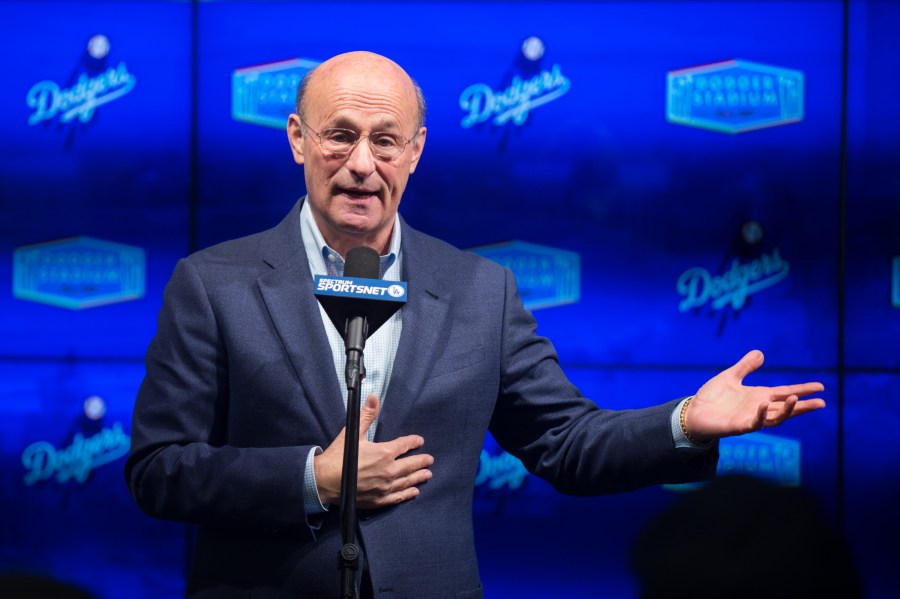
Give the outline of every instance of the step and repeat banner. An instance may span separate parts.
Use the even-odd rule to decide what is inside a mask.
[[[766,353],[766,365],[750,382],[823,381],[828,408],[774,430],[722,441],[720,473],[745,473],[812,491],[830,520],[845,523],[871,597],[886,597],[896,587],[897,491],[890,481],[900,462],[895,446],[900,433],[900,120],[897,115],[900,8],[891,2],[722,2],[349,2],[4,2],[0,31],[11,46],[0,98],[0,232],[0,573],[27,572],[74,583],[105,599],[181,597],[194,533],[192,527],[149,519],[131,501],[121,471],[130,440],[131,412],[164,288],[177,259],[197,249],[274,226],[305,192],[302,169],[293,162],[285,131],[299,80],[309,69],[340,52],[366,48],[394,59],[422,86],[428,105],[428,143],[399,210],[414,227],[510,267],[543,334],[554,342],[565,370],[586,396],[609,408],[643,407],[688,394],[754,347]],[[487,597],[634,596],[638,590],[628,562],[632,542],[647,520],[691,488],[665,485],[619,496],[579,499],[558,494],[488,438],[473,489],[480,567]]]

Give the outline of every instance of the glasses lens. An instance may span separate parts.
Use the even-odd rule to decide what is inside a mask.
[[[372,149],[373,153],[380,157],[387,158],[396,158],[403,150],[406,144],[398,136],[388,133],[377,132],[369,135],[369,142]]]
[[[323,149],[337,155],[350,153],[360,140],[360,136],[357,132],[347,129],[330,128],[320,131],[319,136]],[[385,159],[392,159],[398,157],[404,150],[408,142],[400,136],[392,133],[382,132],[375,132],[367,136],[371,150],[375,156]]]
[[[338,153],[344,153],[349,151],[355,146],[359,139],[359,135],[350,130],[332,128],[330,129],[324,129],[320,134],[320,139],[324,148],[329,152]]]

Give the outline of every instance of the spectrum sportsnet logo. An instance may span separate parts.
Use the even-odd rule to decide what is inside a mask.
[[[308,59],[296,58],[273,63],[236,69],[232,75],[232,118],[237,121],[283,130],[286,126],[289,115],[295,111],[296,96],[299,84],[304,75],[321,63]]]
[[[708,65],[671,71],[667,74],[667,96],[666,113],[668,122],[733,134],[802,121],[804,113],[804,75],[800,71],[760,64],[743,60],[730,60]]]
[[[487,84],[481,83],[472,84],[463,90],[459,99],[459,107],[468,114],[461,120],[461,125],[465,130],[476,124],[491,120],[495,126],[501,126],[509,122],[519,126],[525,123],[532,110],[560,98],[568,92],[572,83],[562,72],[561,67],[555,63],[550,69],[543,69],[526,78],[516,75],[512,79],[510,85],[503,90],[495,90]],[[523,41],[521,52],[530,71],[536,71],[535,66],[544,54],[545,49],[542,39],[532,36]]]
[[[121,61],[114,67],[103,68],[110,49],[110,43],[106,36],[97,34],[90,39],[87,45],[85,63],[90,72],[82,72],[71,86],[65,87],[52,80],[44,80],[37,83],[26,94],[26,105],[34,111],[28,119],[29,125],[34,126],[41,122],[52,120],[58,116],[61,123],[67,123],[77,119],[82,123],[87,123],[92,119],[98,107],[125,96],[133,90],[136,84],[136,79],[128,70],[125,62]]]
[[[20,299],[76,310],[84,309],[142,298],[145,290],[145,253],[139,248],[82,236],[16,248],[14,252],[13,279],[13,294]]]
[[[387,295],[393,298],[403,298],[406,294],[405,282],[389,283],[376,279],[365,279],[361,278],[351,279],[340,277],[329,277],[318,275],[316,279],[316,291],[346,296],[379,297]]]

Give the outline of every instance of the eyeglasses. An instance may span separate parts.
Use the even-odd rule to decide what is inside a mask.
[[[373,132],[367,135],[362,135],[352,130],[340,128],[327,128],[318,133],[305,122],[300,120],[317,137],[322,148],[336,157],[342,157],[352,152],[363,137],[367,138],[370,149],[375,157],[384,160],[391,160],[400,156],[409,144],[418,136],[418,132],[408,140],[401,135],[387,132]]]

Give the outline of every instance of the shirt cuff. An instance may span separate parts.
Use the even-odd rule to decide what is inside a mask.
[[[686,449],[701,450],[710,448],[713,444],[712,442],[703,444],[697,444],[688,439],[681,426],[680,415],[684,405],[692,396],[685,398],[676,405],[671,415],[671,430],[675,447],[678,449]]]
[[[323,450],[317,446],[311,449],[307,458],[304,473],[304,488],[303,492],[304,500],[304,509],[307,514],[314,514],[327,512],[328,508],[322,504],[318,491],[315,477],[314,464],[314,456],[323,453]]]

